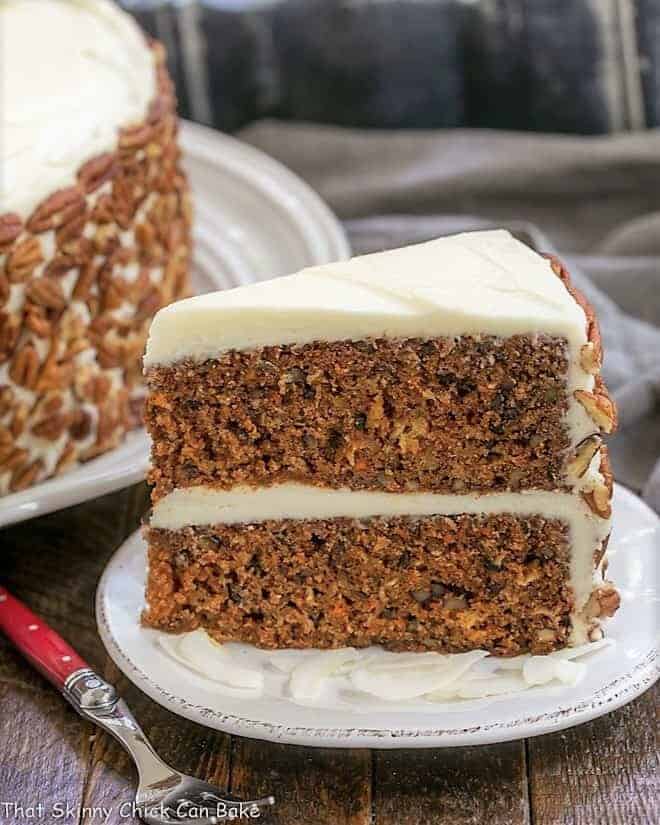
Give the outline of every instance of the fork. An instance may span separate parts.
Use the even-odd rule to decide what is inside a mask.
[[[214,825],[227,821],[241,821],[259,818],[264,809],[274,804],[273,796],[246,801],[227,794],[210,784],[178,772],[160,759],[125,703],[118,695],[114,687],[97,674],[61,637],[26,606],[0,585],[0,628],[31,664],[57,688],[80,715],[102,728],[116,738],[129,753],[136,764],[139,779],[134,811],[147,825],[173,825],[186,822],[198,825]]]

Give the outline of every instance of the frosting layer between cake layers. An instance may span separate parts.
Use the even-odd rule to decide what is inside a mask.
[[[134,20],[108,0],[62,0],[52,3],[35,0],[1,0],[0,5],[0,98],[2,102],[0,109],[0,213],[13,212],[27,216],[48,193],[75,183],[78,167],[86,160],[116,146],[118,128],[142,121],[156,93],[156,75],[152,52]]]

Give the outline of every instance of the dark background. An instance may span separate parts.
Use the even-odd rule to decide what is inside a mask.
[[[183,2],[156,0],[123,0],[123,5],[133,12],[145,29],[165,43],[179,94],[181,115],[231,132],[256,119],[266,117],[363,127],[416,128],[483,127],[592,135],[660,126],[660,0],[198,0]]]

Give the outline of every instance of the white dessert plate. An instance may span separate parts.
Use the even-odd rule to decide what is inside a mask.
[[[349,246],[339,222],[315,193],[302,181],[284,167],[259,151],[230,137],[195,124],[182,123],[181,144],[194,195],[195,217],[193,288],[198,293],[231,287],[292,272],[304,267],[349,257]],[[130,434],[120,447],[65,474],[20,492],[0,498],[0,527],[70,506],[137,482],[144,478],[148,464],[149,443],[143,429]]]
[[[271,676],[260,690],[231,689],[192,670],[166,652],[162,642],[175,638],[140,626],[139,618],[144,602],[143,591],[146,571],[144,542],[138,532],[128,539],[112,558],[99,583],[96,608],[99,633],[112,659],[130,680],[154,700],[178,715],[215,729],[242,736],[312,746],[389,748],[412,747],[438,747],[494,743],[561,730],[603,715],[632,700],[653,684],[658,676],[657,654],[659,601],[657,559],[660,548],[660,519],[629,490],[618,486],[614,498],[614,529],[610,543],[610,576],[618,585],[622,599],[621,608],[607,626],[607,636],[613,642],[584,657],[586,665],[582,680],[573,686],[533,687],[519,693],[485,700],[436,703],[423,699],[412,701],[382,701],[367,695],[360,698],[329,689],[309,701],[293,698],[293,679],[283,688],[286,679]],[[238,655],[248,646],[232,646],[238,671],[249,658]],[[211,662],[207,663],[222,675],[223,662]],[[274,656],[297,657],[302,652],[281,652]]]

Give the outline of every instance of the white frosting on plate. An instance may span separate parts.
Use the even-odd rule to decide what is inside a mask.
[[[181,635],[157,634],[157,643],[170,657],[189,672],[215,684],[220,692],[234,692],[285,699],[301,704],[319,707],[340,705],[345,708],[364,709],[367,704],[374,710],[374,702],[397,703],[403,710],[411,703],[422,703],[447,710],[463,711],[473,701],[507,697],[530,690],[557,690],[577,684],[584,676],[594,654],[613,643],[605,640],[563,650],[543,656],[529,654],[507,659],[492,657],[485,651],[445,655],[437,653],[392,653],[377,647],[363,649],[345,648],[330,650],[262,650],[250,645],[234,643],[217,644],[202,629]]]
[[[0,0],[0,168],[0,213],[15,212],[25,217],[46,197],[56,190],[74,184],[77,170],[84,162],[117,146],[118,128],[142,121],[156,92],[156,81],[153,54],[139,28],[132,18],[108,0]]]
[[[580,348],[587,342],[585,313],[552,270],[549,262],[503,229],[459,234],[416,245],[310,268],[289,276],[183,300],[159,310],[152,324],[145,357],[145,368],[190,359],[196,361],[212,358],[229,349],[245,350],[275,345],[385,337],[447,337],[484,334],[505,337],[515,334],[546,334],[567,339],[569,362],[567,378],[570,399],[567,420],[573,446],[595,430],[593,423],[572,396],[574,389],[593,390],[594,379],[580,368]]]
[[[438,515],[510,513],[516,515],[539,515],[547,519],[559,519],[569,525],[571,548],[570,578],[575,598],[575,614],[579,613],[591,594],[594,582],[593,553],[610,531],[610,521],[594,515],[582,497],[575,493],[536,491],[476,494],[394,493],[322,488],[310,485],[288,483],[264,488],[238,487],[228,491],[200,486],[174,490],[155,504],[151,516],[151,527],[176,531],[186,526],[258,522],[271,519],[328,519],[340,517],[357,518],[406,516],[415,517]],[[586,639],[586,628],[575,624],[572,642],[577,643]],[[581,481],[586,488],[598,471],[594,463]]]

